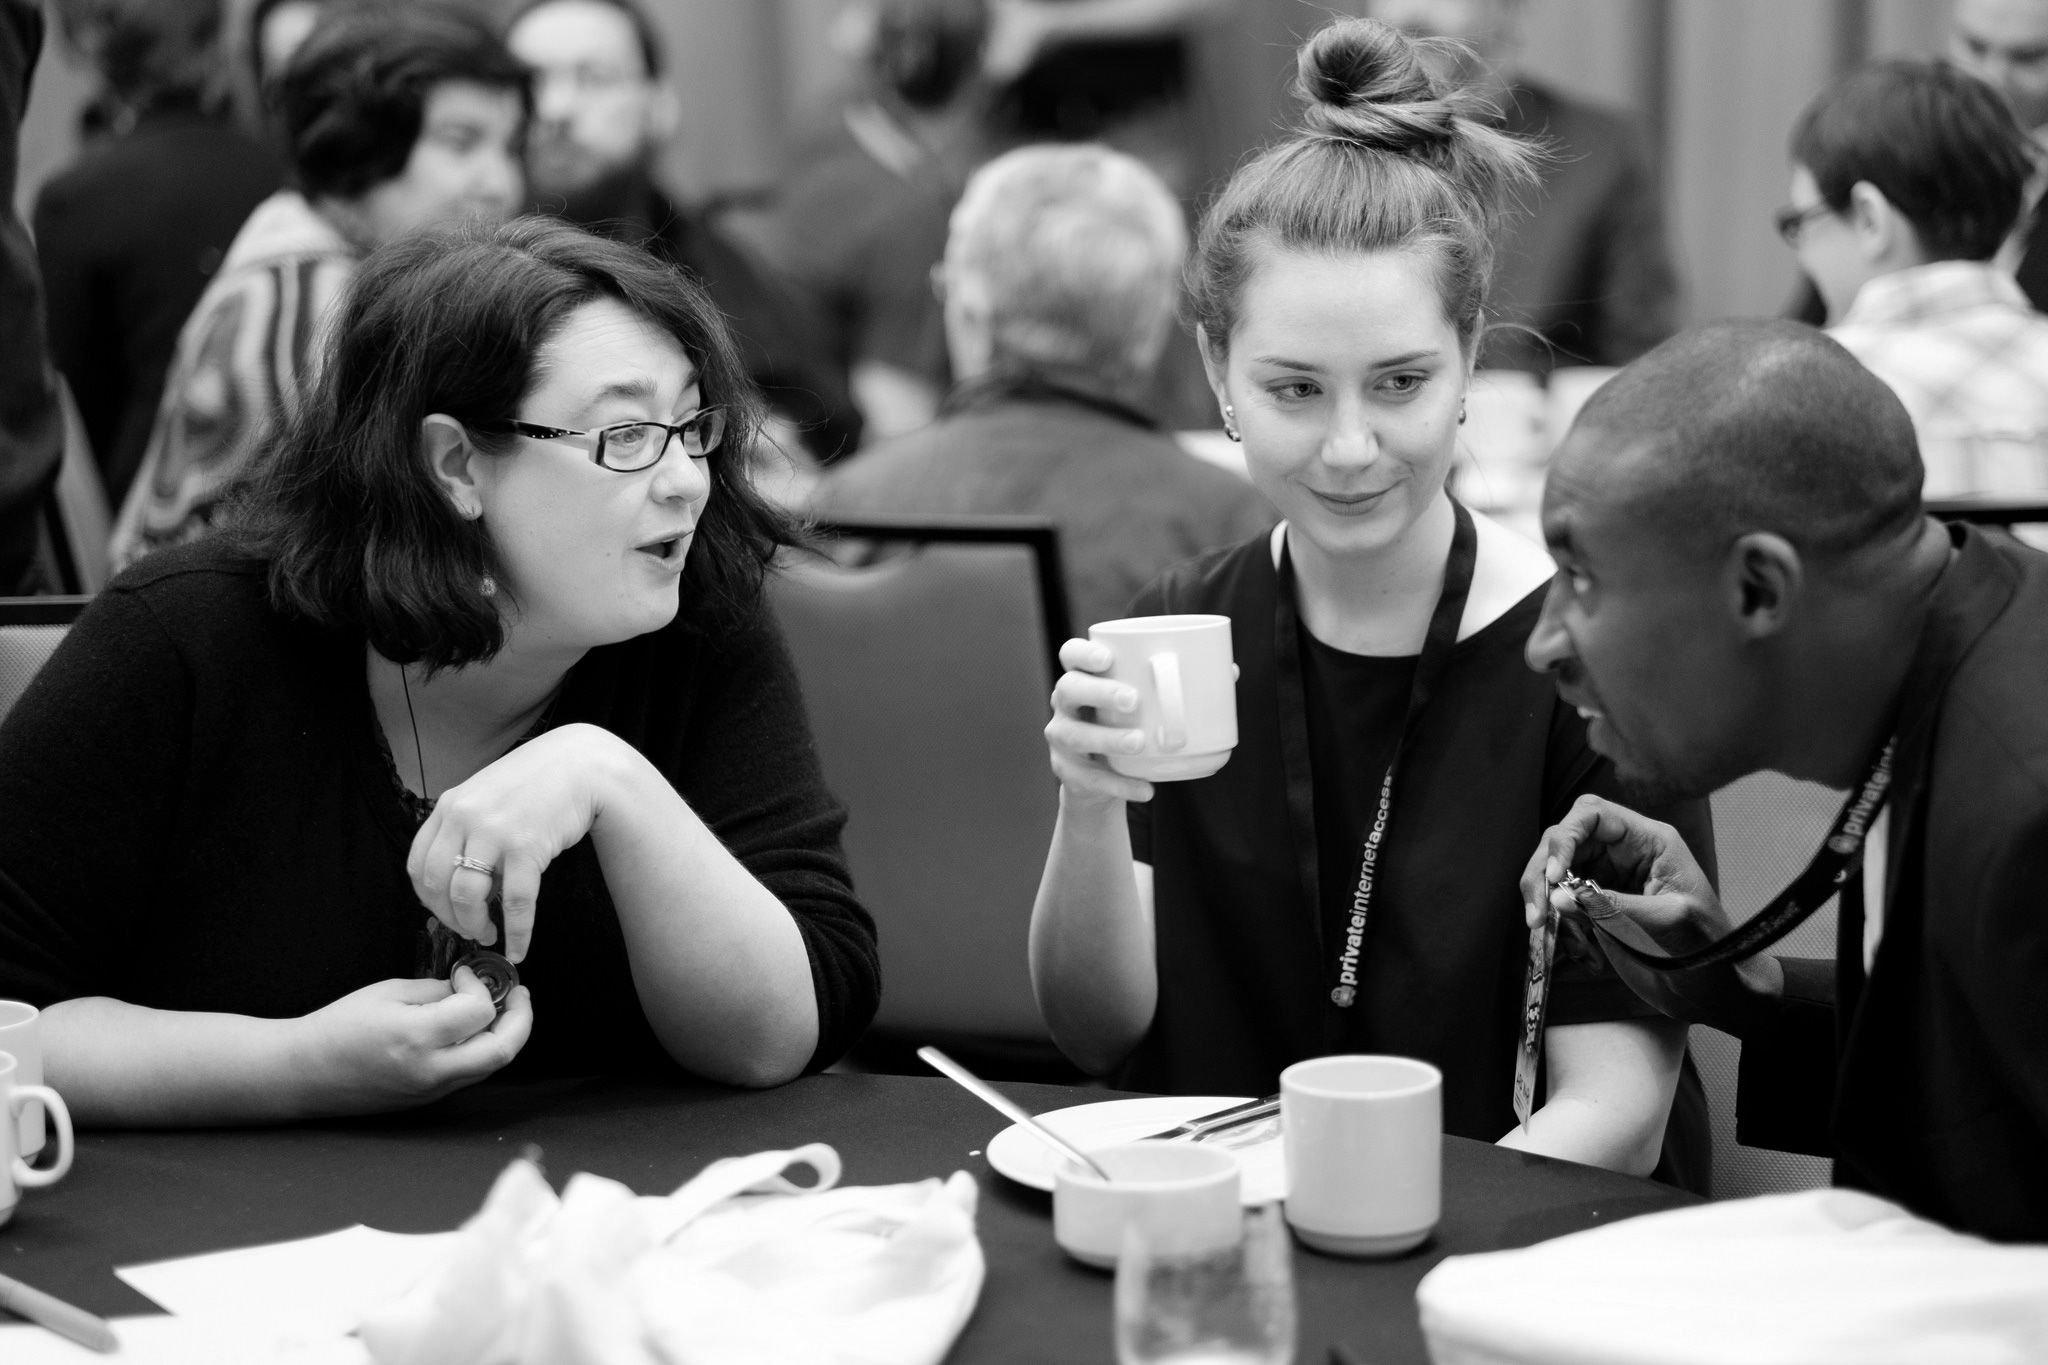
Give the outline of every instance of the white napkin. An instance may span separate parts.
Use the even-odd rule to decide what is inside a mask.
[[[901,1186],[835,1188],[842,1166],[832,1147],[817,1145],[716,1162],[670,1196],[641,1198],[615,1181],[578,1173],[558,1199],[532,1164],[517,1160],[502,1173],[478,1214],[465,1224],[447,1258],[412,1291],[364,1318],[360,1337],[381,1365],[938,1365],[972,1312],[986,1269],[974,1228],[977,1187],[966,1173]],[[818,1173],[815,1185],[799,1188],[783,1172],[806,1164]]]
[[[2001,1246],[1948,1231],[1875,1197],[1847,1190],[1820,1190],[1713,1204],[1632,1219],[1519,1250],[1448,1258],[1423,1278],[1417,1293],[1425,1336],[1435,1365],[1723,1365],[2011,1365],[2048,1360],[2048,1247]]]

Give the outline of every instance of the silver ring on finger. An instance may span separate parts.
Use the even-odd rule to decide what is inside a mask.
[[[496,868],[493,864],[464,855],[457,855],[452,862],[455,870],[467,869],[481,873],[488,877],[496,876]]]

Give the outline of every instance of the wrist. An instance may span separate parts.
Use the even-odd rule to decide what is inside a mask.
[[[1125,820],[1127,802],[1121,797],[1099,792],[1080,789],[1062,783],[1059,789],[1059,813],[1062,818],[1076,823],[1105,826]]]

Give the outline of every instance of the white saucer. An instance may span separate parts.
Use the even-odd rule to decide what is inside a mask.
[[[1246,1097],[1167,1096],[1109,1101],[1080,1105],[1036,1115],[1039,1122],[1084,1151],[1143,1138],[1205,1114],[1245,1102]],[[997,1133],[985,1150],[991,1168],[1015,1182],[1050,1193],[1054,1186],[1054,1169],[1062,1159],[1053,1149],[1019,1125],[1012,1125]],[[1243,1202],[1249,1206],[1277,1202],[1285,1197],[1286,1183],[1283,1146],[1276,1129],[1272,1140],[1234,1150],[1241,1164]]]

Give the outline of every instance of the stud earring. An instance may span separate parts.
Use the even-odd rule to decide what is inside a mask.
[[[498,591],[498,586],[494,577],[487,571],[482,577],[479,584],[479,588],[481,595],[487,598],[494,598]]]
[[[1468,414],[1466,409],[1461,404],[1461,409],[1457,419],[1458,424],[1462,426],[1466,423]]]
[[[1233,442],[1241,442],[1242,438],[1240,433],[1235,424],[1236,416],[1234,406],[1226,403],[1223,408],[1224,419],[1224,430],[1227,438]]]

